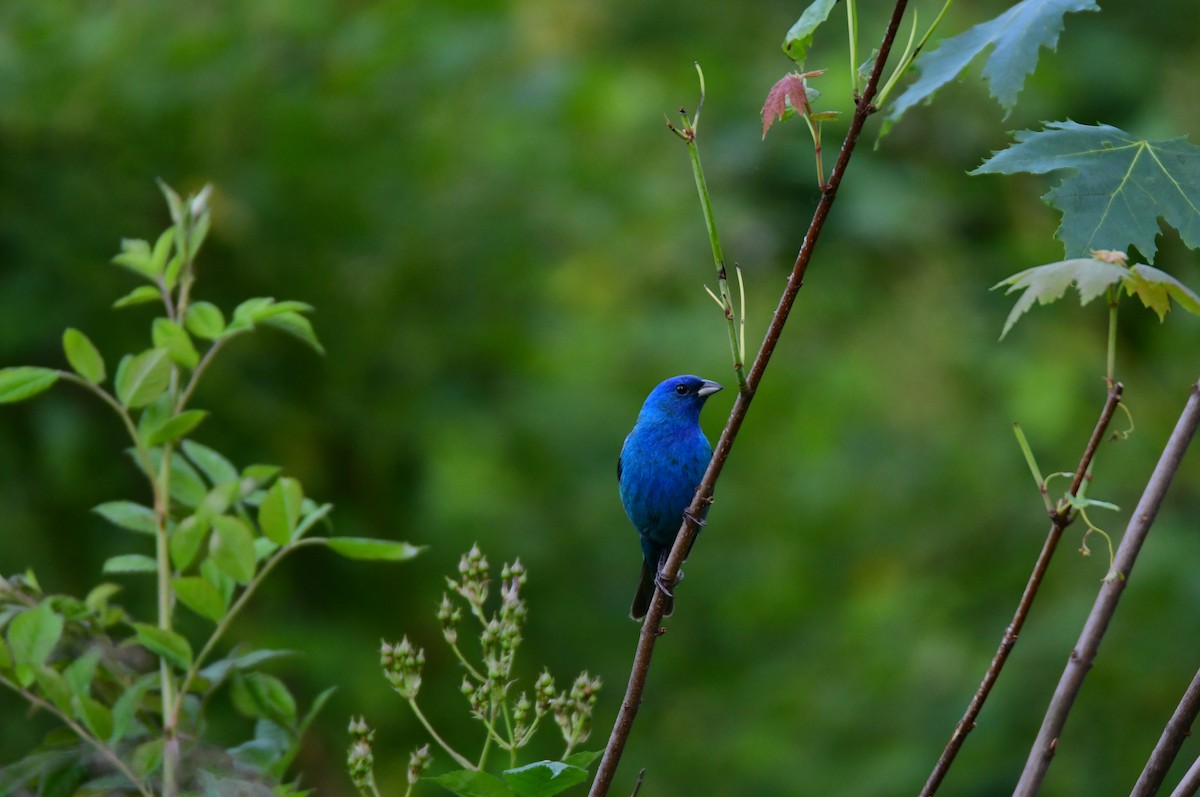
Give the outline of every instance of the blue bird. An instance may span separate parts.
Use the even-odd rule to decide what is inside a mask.
[[[659,573],[674,542],[683,518],[712,456],[712,447],[699,426],[699,413],[707,398],[723,388],[719,384],[690,374],[667,379],[654,388],[645,401],[633,429],[625,440],[618,463],[619,492],[625,511],[641,538],[643,561],[640,580],[629,615],[636,620],[644,618],[654,593]],[[665,588],[665,615],[672,614],[674,600]]]

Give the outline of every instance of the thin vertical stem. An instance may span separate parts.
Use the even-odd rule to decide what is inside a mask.
[[[1190,735],[1192,726],[1200,710],[1200,670],[1191,681],[1175,711],[1166,726],[1132,792],[1130,797],[1152,797],[1157,794],[1185,739]]]

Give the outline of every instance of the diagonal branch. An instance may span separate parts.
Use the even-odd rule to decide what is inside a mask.
[[[1135,785],[1129,797],[1155,797],[1185,740],[1191,733],[1192,725],[1200,711],[1200,671],[1198,671],[1191,682],[1174,713],[1168,722],[1144,769]]]
[[[919,797],[931,797],[936,792],[970,731],[974,729],[976,720],[1014,645],[1029,613],[1050,561],[1063,532],[1073,518],[1069,502],[1062,502],[1057,510],[1050,513],[1051,528],[1025,588],[1012,621],[1005,631],[999,647],[978,689],[952,735],[921,792]],[[1074,476],[1068,495],[1076,497],[1089,470],[1096,451],[1104,436],[1119,403],[1123,388],[1120,383],[1114,383],[1109,391],[1107,399]]]
[[[675,583],[684,559],[692,546],[699,527],[694,519],[704,516],[704,507],[712,502],[713,490],[783,330],[808,268],[816,242],[819,238],[867,118],[876,109],[872,103],[908,1],[896,0],[892,15],[880,44],[872,71],[861,96],[856,99],[857,106],[837,159],[818,203],[778,305],[747,379],[747,389],[739,392],[704,476],[684,517],[668,559],[662,569],[662,582]],[[589,794],[593,797],[607,795],[641,702],[655,643],[660,634],[664,607],[662,589],[656,590],[642,627],[625,696]]]
[[[1200,383],[1196,383],[1142,495],[1132,515],[1115,556],[1109,576],[1105,579],[1061,677],[1014,793],[1014,797],[1031,797],[1037,793],[1052,761],[1062,730],[1088,670],[1092,666],[1102,639],[1113,616],[1134,564],[1168,488],[1200,421]]]

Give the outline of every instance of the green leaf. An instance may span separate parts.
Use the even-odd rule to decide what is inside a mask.
[[[228,606],[237,587],[236,581],[227,574],[210,558],[206,557],[200,564],[199,573],[217,588]]]
[[[580,751],[572,754],[563,759],[563,762],[584,769],[588,769],[595,760],[600,757],[603,751]]]
[[[0,672],[4,672],[12,669],[15,664],[12,652],[8,645],[5,641],[3,637],[0,637]]]
[[[225,457],[213,449],[191,440],[185,440],[181,446],[184,454],[202,471],[212,485],[219,485],[239,479],[238,471]]]
[[[110,744],[114,745],[121,740],[132,726],[147,691],[158,685],[159,672],[155,671],[146,674],[138,679],[120,695],[113,705],[112,712],[113,727],[109,739]]]
[[[259,507],[258,521],[264,535],[272,541],[280,545],[284,545],[290,542],[299,520],[303,495],[300,483],[295,479],[284,477],[277,480],[268,492]]]
[[[212,522],[214,533],[210,539],[209,555],[218,568],[235,581],[245,586],[254,576],[256,561],[254,545],[254,535],[248,526],[239,518],[225,515],[214,518]]]
[[[101,384],[107,375],[103,359],[96,347],[85,334],[74,328],[68,328],[63,334],[63,346],[66,357],[73,370],[92,384],[97,385]]]
[[[167,202],[170,214],[173,221],[176,225],[181,225],[184,219],[184,204],[178,193],[160,178],[155,179]]]
[[[135,288],[124,296],[115,301],[112,306],[113,309],[122,309],[126,307],[149,303],[158,301],[162,299],[162,292],[158,287],[151,285],[142,285]]]
[[[235,708],[246,717],[269,719],[291,729],[296,723],[296,703],[290,692],[280,679],[268,674],[259,672],[242,673],[235,671],[231,684],[231,699]]]
[[[114,723],[111,711],[97,700],[87,695],[75,694],[71,699],[70,703],[73,714],[99,739],[107,739],[112,735]]]
[[[55,370],[39,367],[23,366],[21,367],[11,367],[0,369],[0,404],[18,402],[35,396],[53,386],[59,377],[59,373]]]
[[[162,275],[165,271],[175,234],[175,227],[169,227],[158,238],[153,248],[151,255],[151,263],[152,273],[156,276]]]
[[[138,239],[122,239],[121,244],[121,251],[112,258],[112,262],[122,266],[147,279],[153,281],[156,276],[153,263],[153,256],[151,248],[147,241]]]
[[[151,625],[143,623],[133,623],[139,641],[146,649],[172,663],[181,669],[186,669],[192,664],[192,648],[186,639],[177,633]]]
[[[213,662],[200,671],[200,676],[213,684],[219,683],[233,672],[252,669],[265,662],[298,655],[296,651],[261,649],[239,656],[232,656]]]
[[[279,466],[262,464],[256,464],[245,467],[242,472],[242,478],[250,481],[259,486],[264,486],[274,480],[282,470]]]
[[[517,797],[517,793],[497,777],[486,772],[480,771],[458,770],[434,777],[422,779],[430,782],[435,783],[462,797]]]
[[[93,511],[120,528],[145,534],[152,535],[157,533],[157,517],[151,508],[129,501],[122,500],[103,503],[94,507]]]
[[[158,770],[162,762],[164,741],[161,736],[150,741],[140,744],[133,752],[130,759],[130,763],[134,773],[143,779]]]
[[[194,508],[200,505],[207,496],[209,488],[196,470],[179,452],[172,451],[170,463],[170,497],[188,508]],[[162,463],[163,449],[155,447],[149,450],[151,473],[146,474],[154,479],[158,478]],[[135,456],[134,460],[141,467],[141,459]]]
[[[39,665],[47,661],[62,635],[64,624],[64,618],[53,610],[48,603],[43,602],[32,608],[15,615],[9,624],[6,636],[15,664]]]
[[[170,357],[176,364],[190,369],[195,368],[199,361],[199,354],[186,331],[177,323],[167,318],[155,318],[152,324],[152,341],[155,347],[166,349]]]
[[[808,50],[812,44],[816,29],[826,21],[837,0],[814,0],[805,10],[799,19],[787,32],[782,48],[785,54],[799,65],[803,66]]]
[[[108,607],[108,601],[121,590],[121,586],[111,582],[102,582],[90,590],[85,599],[85,605],[94,613],[103,613]]]
[[[301,340],[320,354],[325,354],[324,349],[318,340],[311,324],[308,319],[294,312],[286,312],[264,319],[262,323],[279,329]]]
[[[189,307],[185,317],[185,325],[188,331],[199,338],[212,341],[217,339],[225,332],[226,323],[222,312],[216,305],[201,301],[193,304]]]
[[[504,779],[520,797],[550,797],[586,780],[588,775],[587,770],[558,761],[545,760],[514,769],[507,770],[502,773]]]
[[[293,533],[293,539],[300,539],[310,529],[317,523],[327,517],[333,508],[332,504],[327,503],[315,507],[305,515]]]
[[[988,83],[991,95],[999,101],[1007,113],[1011,111],[1028,75],[1034,71],[1042,46],[1054,50],[1067,13],[1100,10],[1095,0],[1022,0],[994,19],[981,23],[958,35],[942,40],[935,49],[921,54],[914,63],[922,74],[895,101],[886,118],[885,130],[893,124],[911,107],[930,98],[936,90],[957,77],[984,49],[993,48],[981,74]]]
[[[125,554],[111,557],[104,562],[102,572],[106,574],[121,573],[157,573],[157,564],[154,558],[140,554]]]
[[[100,656],[100,652],[98,648],[93,647],[70,663],[63,671],[63,675],[72,693],[80,695],[89,695],[91,683],[96,671]]]
[[[1024,290],[1005,322],[1000,338],[1004,337],[1020,317],[1032,307],[1035,301],[1041,304],[1049,304],[1061,298],[1069,286],[1074,285],[1079,291],[1082,305],[1103,294],[1108,287],[1124,281],[1129,271],[1121,266],[1095,258],[1078,258],[1048,264],[1027,269],[1009,277],[993,286],[993,290],[1002,286],[1007,286],[1006,295],[1018,290]]]
[[[173,565],[178,571],[184,571],[192,565],[204,542],[210,529],[210,524],[208,518],[195,515],[191,515],[184,519],[172,532],[169,542],[170,557]]]
[[[157,446],[167,442],[173,441],[189,433],[194,429],[206,418],[209,413],[203,410],[187,410],[168,418],[148,432],[144,442],[149,446]]]
[[[972,174],[1048,173],[1067,169],[1069,173],[1043,199],[1064,214],[1056,235],[1063,241],[1068,256],[1081,256],[1092,250],[1126,251],[1132,245],[1151,261],[1155,253],[1159,216],[1178,230],[1186,246],[1200,248],[1200,148],[1189,144],[1182,138],[1151,142],[1107,125],[1090,126],[1069,122],[1050,123],[1043,131],[1022,131],[1015,134],[1016,143],[985,161]]]
[[[61,673],[49,666],[41,664],[32,667],[34,676],[39,687],[46,698],[65,713],[71,715],[72,696],[69,684]]]
[[[189,257],[194,259],[197,255],[209,231],[211,220],[210,214],[206,212],[195,219],[192,229],[190,231],[188,243]]]
[[[424,550],[426,546],[414,546],[409,543],[367,538],[349,537],[335,537],[325,539],[326,544],[335,552],[348,559],[364,560],[403,561],[412,559]]]
[[[133,408],[145,406],[159,397],[167,389],[171,368],[171,362],[168,351],[163,348],[152,348],[132,357],[128,355],[121,360],[118,366],[115,378],[115,388],[117,397],[123,406]]]
[[[216,623],[224,617],[227,607],[221,594],[209,581],[201,577],[185,577],[173,579],[172,585],[180,602],[199,615]]]
[[[1133,264],[1125,281],[1126,294],[1137,296],[1147,308],[1154,310],[1162,322],[1170,309],[1170,299],[1174,298],[1183,308],[1194,314],[1200,314],[1200,297],[1169,274],[1158,269],[1144,264]]]

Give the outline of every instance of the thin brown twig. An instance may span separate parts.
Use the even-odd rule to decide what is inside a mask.
[[[968,735],[974,728],[979,714],[1016,642],[1063,532],[1073,519],[1069,502],[1063,502],[1051,514],[1051,527],[1025,588],[1011,623],[1008,627],[980,685],[955,729],[921,792],[919,797],[932,797],[936,792]],[[1088,472],[1095,454],[1106,433],[1120,400],[1123,389],[1122,383],[1115,383],[1108,392],[1107,398],[1079,464],[1068,492],[1071,497],[1077,495]]]
[[[896,0],[892,15],[882,39],[873,69],[855,110],[836,162],[818,203],[778,305],[747,378],[748,389],[739,392],[704,476],[683,519],[669,556],[662,570],[662,582],[670,584],[676,581],[684,558],[690,551],[699,527],[694,519],[704,516],[704,507],[712,502],[713,491],[755,393],[778,342],[796,298],[839,187],[868,116],[875,110],[872,103],[908,1]],[[664,601],[661,589],[656,590],[640,633],[626,693],[589,793],[590,797],[602,797],[608,793],[641,701],[656,640],[661,635]]]
[[[1131,792],[1131,797],[1152,797],[1157,794],[1185,739],[1190,735],[1192,726],[1200,710],[1200,671],[1198,671],[1189,685],[1150,756],[1144,769]]]
[[[1040,788],[1054,756],[1062,730],[1085,677],[1094,662],[1101,642],[1128,581],[1131,571],[1168,488],[1200,421],[1200,382],[1192,385],[1190,396],[1131,517],[1115,555],[1109,576],[1105,578],[1076,645],[1070,655],[1014,793],[1014,797],[1032,797]]]

